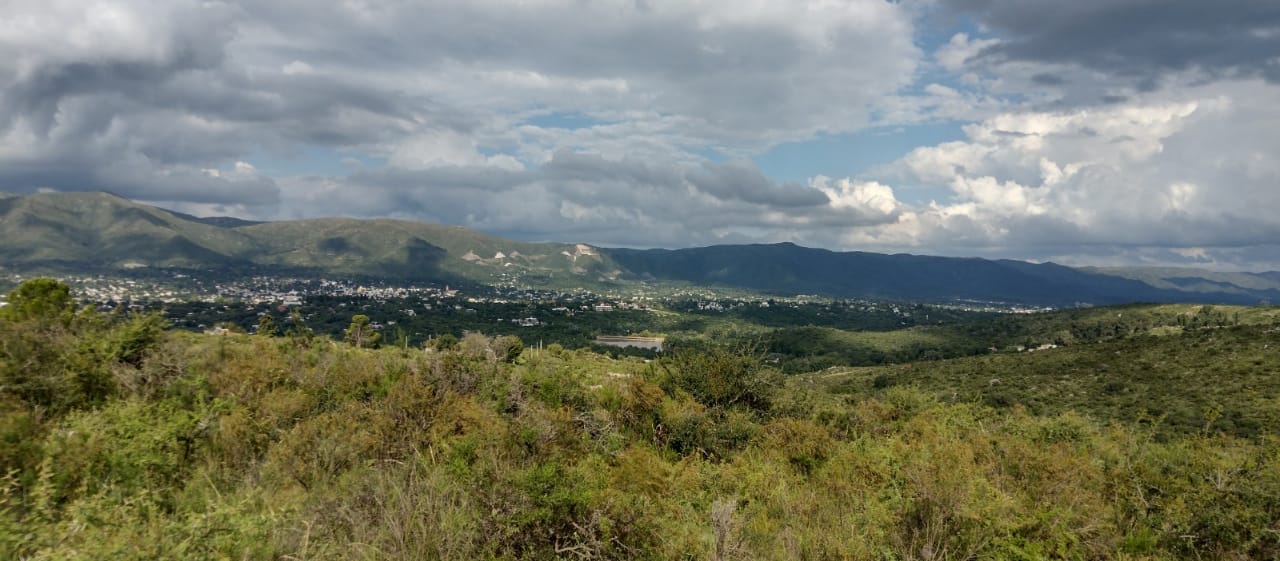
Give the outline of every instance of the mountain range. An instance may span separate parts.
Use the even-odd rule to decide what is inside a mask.
[[[221,217],[201,218],[139,203],[104,192],[0,195],[0,267],[17,271],[96,272],[147,267],[234,272],[278,272],[299,275],[348,275],[418,282],[446,282],[537,288],[621,288],[659,283],[735,288],[771,293],[929,301],[969,300],[1052,306],[1107,304],[1148,301],[1252,304],[1280,299],[1280,273],[1224,273],[1178,268],[1072,268],[1050,263],[833,251],[803,247],[788,243],[645,250],[601,248],[579,243],[526,243],[489,236],[461,227],[400,220],[334,218],[263,222]]]

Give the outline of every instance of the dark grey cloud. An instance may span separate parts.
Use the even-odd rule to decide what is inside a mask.
[[[1056,86],[1065,84],[1066,80],[1062,77],[1058,75],[1049,73],[1040,73],[1032,76],[1031,80],[1036,83],[1041,85]]]
[[[546,180],[561,182],[616,182],[635,186],[654,185],[666,186],[679,184],[683,179],[680,171],[669,166],[653,165],[641,160],[629,159],[617,162],[609,162],[597,155],[577,153],[564,150],[556,152],[550,160],[541,166],[539,175]]]
[[[0,186],[17,191],[109,189],[126,196],[154,198],[155,185],[175,177],[165,200],[256,204],[276,200],[269,177],[253,188],[204,185],[208,170],[229,170],[240,160],[264,161],[314,150],[340,151],[391,161],[388,177],[402,164],[472,166],[480,151],[505,150],[507,167],[550,159],[539,173],[586,191],[590,181],[631,185],[680,184],[684,176],[670,167],[702,159],[685,150],[747,152],[823,130],[852,130],[862,126],[877,99],[909,83],[919,52],[912,43],[909,13],[876,0],[856,0],[848,5],[765,3],[744,7],[726,0],[693,5],[672,0],[645,4],[559,2],[515,3],[485,0],[472,2],[104,0],[93,4],[53,0],[11,6],[23,26],[0,27]],[[516,129],[528,114],[575,110],[602,124],[586,132]],[[663,162],[579,171],[568,149]],[[761,197],[782,205],[801,203],[789,190],[760,190],[761,184],[745,182],[741,198]],[[443,184],[490,186],[508,176],[489,171],[438,178]],[[730,183],[711,176],[702,181],[708,189],[731,189]]]
[[[599,243],[676,246],[734,241],[795,241],[831,247],[932,252],[1005,251],[1012,255],[1106,244],[1180,251],[1182,245],[1263,246],[1276,238],[1278,117],[1268,100],[1276,98],[1280,29],[1275,2],[937,0],[949,11],[975,17],[981,37],[957,34],[927,62],[912,40],[936,3],[871,0],[718,0],[368,1],[309,0],[51,0],[5,4],[5,16],[24,25],[0,27],[0,190],[99,189],[194,210],[222,208],[247,217],[392,216],[458,224],[528,239],[575,239]],[[898,177],[860,176],[779,183],[750,160],[783,141],[836,139],[874,123],[888,127],[930,121],[964,122],[972,138],[922,149],[912,173]],[[927,195],[895,197],[895,178],[929,189]]]
[[[983,49],[978,56],[990,59],[1029,61],[1057,64],[1073,64],[1132,80],[1142,91],[1157,87],[1164,73],[1192,70],[1214,77],[1262,76],[1271,81],[1280,81],[1280,3],[1273,0],[1228,0],[1217,2],[1194,0],[943,0],[943,4],[956,12],[973,16],[1002,41]]]
[[[641,107],[684,119],[683,125],[708,138],[739,145],[746,140],[742,133],[794,136],[798,131],[841,130],[861,126],[877,98],[909,84],[919,52],[910,41],[911,25],[906,10],[874,0],[859,0],[837,4],[817,2],[739,3],[715,0],[701,3],[662,1],[640,6],[630,2],[434,2],[357,4],[287,0],[244,4],[242,8],[253,22],[242,46],[281,65],[297,59],[315,67],[412,76],[466,70],[463,84],[508,87],[527,104],[573,104],[575,110],[597,114]]]
[[[111,192],[128,198],[149,201],[181,201],[200,204],[232,204],[268,208],[280,203],[280,191],[274,179],[254,173],[246,172],[213,175],[210,171],[183,168],[166,170],[162,175],[147,166],[127,162],[92,164],[68,161],[65,168],[55,169],[44,166],[10,167],[0,171],[0,183],[14,187],[17,192],[28,192],[60,186],[67,190],[98,190]]]
[[[688,181],[699,190],[722,199],[734,199],[746,202],[787,208],[825,205],[830,202],[828,196],[820,191],[792,183],[788,183],[780,186],[766,177],[753,163],[745,161],[736,161],[723,164],[704,164],[703,168],[688,175]]]

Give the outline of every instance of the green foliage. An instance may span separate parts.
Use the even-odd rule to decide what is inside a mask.
[[[882,395],[889,388],[914,385],[946,400],[981,403],[1002,408],[1021,406],[1037,414],[1057,415],[1072,409],[1099,419],[1132,422],[1156,421],[1156,430],[1163,434],[1191,434],[1206,430],[1251,438],[1280,430],[1280,379],[1274,375],[1275,349],[1280,348],[1280,333],[1267,326],[1244,325],[1187,330],[1177,335],[1146,335],[1030,352],[1004,352],[975,357],[870,368],[847,368],[801,377],[843,394],[860,399]]]
[[[55,279],[45,278],[37,278],[25,282],[8,294],[8,306],[0,308],[0,319],[17,322],[34,322],[40,325],[47,325],[51,323],[59,323],[64,325],[70,321],[75,305],[70,295],[69,287]]]
[[[111,341],[110,357],[117,361],[137,367],[141,365],[147,354],[159,344],[162,338],[165,325],[165,321],[161,315],[153,313],[132,316],[118,326],[114,331]]]
[[[268,337],[274,337],[279,335],[279,328],[276,323],[274,318],[269,314],[265,314],[260,316],[255,334]]]
[[[524,351],[524,345],[520,338],[508,335],[506,336],[497,337],[492,344],[494,351],[499,359],[505,362],[514,363]]]
[[[157,493],[171,491],[176,484],[186,479],[188,470],[197,459],[208,434],[209,422],[206,412],[189,410],[169,401],[150,402],[133,400],[115,402],[97,411],[72,413],[50,433],[43,447],[47,461],[58,468],[53,480],[55,500],[70,500],[78,496],[91,496],[103,493],[116,493],[124,497],[145,489]]]
[[[11,399],[30,407],[46,408],[57,412],[98,404],[116,394],[119,378],[141,368],[149,355],[158,348],[163,338],[165,322],[160,314],[104,315],[89,307],[77,311],[65,285],[45,278],[25,282],[12,292],[13,303],[0,318],[0,400]]]
[[[676,387],[689,393],[700,402],[715,407],[743,407],[760,410],[768,409],[773,392],[782,385],[782,374],[764,365],[764,357],[751,348],[731,350],[720,347],[713,347],[705,350],[693,351],[679,351],[663,362],[668,374],[668,381]]]
[[[345,340],[349,343],[360,348],[374,348],[378,347],[381,339],[381,333],[377,332],[371,325],[370,319],[367,315],[357,314],[352,316],[350,325],[345,332]]]
[[[1265,328],[1191,329],[1181,335],[1081,344],[1063,349],[834,372],[783,380],[760,353],[712,347],[681,350],[665,360],[615,359],[586,351],[511,354],[509,340],[470,333],[457,345],[429,350],[337,344],[300,345],[269,337],[159,333],[153,319],[72,311],[72,322],[48,329],[2,320],[5,356],[48,378],[26,376],[56,389],[54,394],[6,388],[0,397],[0,559],[1268,559],[1280,556],[1280,443],[1262,411],[1275,411],[1262,351],[1277,347]],[[1200,415],[1195,430],[1168,431],[1141,419],[1100,422],[1100,410],[1063,411],[1025,403],[1024,383],[1042,386],[1071,372],[1059,368],[1083,360],[1081,368],[1125,373],[1110,395],[1125,395],[1129,384],[1142,383],[1145,396],[1182,369],[1217,364],[1223,369],[1186,393],[1243,377],[1255,393],[1234,407],[1217,394],[1206,413],[1185,394],[1165,394],[1159,403]],[[1009,407],[957,397],[930,385],[999,369]],[[98,361],[115,389],[74,399],[52,397],[78,383],[72,373]],[[1256,417],[1258,430],[1244,437],[1219,425]]]
[[[450,333],[446,333],[429,341],[429,347],[441,351],[454,350],[458,345],[458,341],[457,337]]]
[[[294,344],[302,346],[309,346],[315,335],[313,329],[306,325],[299,310],[295,307],[290,313],[287,327],[284,334]]]

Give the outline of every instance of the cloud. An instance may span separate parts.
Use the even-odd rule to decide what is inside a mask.
[[[754,165],[738,161],[659,166],[637,159],[614,160],[597,155],[559,151],[541,166],[516,170],[493,165],[439,166],[416,169],[390,168],[359,173],[348,177],[315,178],[285,183],[282,209],[308,208],[313,212],[354,216],[389,216],[459,224],[493,233],[529,239],[586,241],[591,243],[649,247],[720,243],[730,240],[796,240],[822,232],[894,221],[898,205],[890,188],[876,184],[855,184],[821,178],[808,185],[780,184],[765,177]]]
[[[908,220],[881,228],[907,230],[898,234],[921,246],[954,252],[968,247],[971,251],[1046,255],[1067,247],[1168,248],[1168,254],[1187,257],[1186,248],[1262,247],[1278,242],[1280,230],[1271,210],[1280,207],[1280,166],[1269,156],[1280,111],[1264,100],[1277,93],[1277,87],[1258,80],[1213,83],[1174,94],[1158,94],[1106,107],[1057,112],[1020,111],[1001,115],[965,127],[966,139],[916,149],[882,172],[888,178],[910,184],[944,186],[949,196],[910,210]]]
[[[406,169],[426,169],[435,167],[490,166],[513,170],[523,169],[523,165],[513,157],[504,154],[485,156],[478,151],[477,143],[471,138],[451,130],[437,130],[420,132],[399,142],[391,152],[387,160],[390,165]]]
[[[734,241],[791,241],[834,248],[1107,260],[1109,256],[1241,264],[1276,243],[1278,222],[1265,211],[1280,207],[1276,153],[1280,116],[1270,100],[1280,98],[1280,9],[1271,1],[1204,2],[1135,0],[1065,2],[994,0],[883,1],[575,0],[428,2],[309,0],[50,0],[8,3],[0,30],[0,189],[11,191],[103,189],[176,207],[233,213],[244,217],[391,216],[460,224],[502,235],[635,246],[681,246]],[[832,138],[921,125],[963,128],[963,138],[924,144],[894,162],[850,174]],[[772,147],[795,140],[817,145],[812,173],[781,181],[753,160]],[[941,11],[974,23],[959,29],[938,28]]]
[[[1274,82],[1280,80],[1280,4],[1269,0],[1237,0],[1207,4],[1199,0],[1078,0],[1067,2],[1048,0],[943,0],[943,4],[956,12],[973,16],[1001,40],[985,42],[969,58],[1076,65],[1155,88],[1165,74],[1191,71],[1216,78],[1235,79],[1261,77]]]
[[[658,116],[678,116],[685,131],[705,140],[735,145],[743,142],[742,133],[790,138],[815,130],[844,130],[860,126],[876,99],[910,83],[919,52],[911,40],[912,22],[906,9],[878,0],[777,2],[681,1],[672,0],[579,2],[555,1],[520,3],[480,0],[472,2],[364,3],[263,2],[244,5],[252,23],[246,26],[244,40],[234,47],[279,65],[301,60],[320,72],[337,72],[432,95],[446,103],[502,111],[533,107],[562,107],[592,115],[646,118],[637,108]]]
[[[746,161],[733,161],[722,165],[705,164],[702,168],[688,175],[686,180],[698,190],[723,200],[739,200],[744,202],[784,208],[824,205],[830,201],[823,191],[790,184],[779,187],[763,175],[754,164]]]
[[[21,120],[37,134],[49,133],[62,101],[78,96],[111,93],[144,97],[157,82],[179,73],[214,68],[221,63],[224,45],[231,37],[226,31],[232,13],[224,6],[183,1],[133,2],[106,1],[89,4],[64,0],[7,6],[6,24],[0,27],[0,51],[5,54],[0,70],[5,81],[2,102],[7,123]]]
[[[53,0],[9,4],[0,38],[0,181],[8,189],[111,189],[128,196],[153,198],[165,177],[187,178],[169,185],[166,200],[274,205],[278,197],[270,179],[255,187],[204,184],[197,170],[224,167],[242,160],[270,160],[317,148],[385,160],[394,168],[495,166],[512,170],[545,163],[561,150],[599,154],[610,159],[651,158],[683,166],[704,161],[703,153],[748,155],[779,142],[865,127],[878,102],[911,82],[921,53],[912,42],[913,17],[906,8],[878,0],[778,2],[674,1],[415,2],[124,0]],[[583,130],[569,131],[529,124],[530,118],[560,111],[588,116]],[[750,183],[739,197],[772,196],[777,204],[805,204]],[[699,177],[705,189],[727,189],[723,176]]]

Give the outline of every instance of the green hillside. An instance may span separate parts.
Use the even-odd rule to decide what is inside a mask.
[[[151,266],[156,267],[204,267],[225,266],[245,263],[240,256],[252,250],[255,241],[237,231],[184,220],[164,210],[140,204],[106,193],[46,193],[0,199],[0,257],[9,264],[57,265],[103,267]]]
[[[806,380],[830,388],[833,392],[860,398],[881,396],[892,387],[915,387],[945,401],[983,404],[996,407],[1024,407],[1034,415],[1055,415],[1074,410],[1098,420],[1154,423],[1158,432],[1188,434],[1203,430],[1247,436],[1274,433],[1280,424],[1280,328],[1268,325],[1246,325],[1231,327],[1194,329],[1120,338],[1103,342],[1032,351],[1002,353],[938,361],[924,361],[882,367],[838,368],[805,376]]]
[[[782,243],[716,246],[669,250],[610,249],[608,254],[631,273],[647,278],[712,286],[730,286],[770,292],[921,301],[993,301],[1056,306],[1105,305],[1138,302],[1196,302],[1252,304],[1271,299],[1280,299],[1280,287],[1257,282],[1240,286],[1224,282],[1214,285],[1201,281],[1193,291],[1167,284],[1151,285],[1143,277],[1097,269],[1076,269],[1055,264],[902,254],[889,255],[854,251],[839,252]]]
[[[717,246],[674,250],[609,249],[569,243],[524,243],[490,236],[458,227],[399,220],[334,218],[258,223],[228,218],[199,218],[143,205],[106,193],[41,193],[0,199],[0,263],[9,268],[53,272],[103,272],[143,267],[200,269],[232,274],[351,275],[396,281],[479,284],[520,288],[633,290],[656,283],[672,287],[700,287],[785,295],[816,294],[832,297],[941,302],[969,301],[1059,307],[1147,302],[1194,302],[1249,305],[1280,299],[1280,283],[1273,275],[1153,269],[1076,269],[1049,263],[1037,264],[1015,261],[829,251],[790,244]]]
[[[253,257],[256,263],[415,279],[455,278],[490,284],[506,282],[535,286],[559,286],[569,284],[594,284],[617,274],[611,264],[592,248],[573,244],[535,244],[512,241],[485,235],[461,227],[393,220],[316,219],[310,220],[265,223],[237,229],[257,241],[258,253]]]
[[[757,356],[713,348],[647,362],[555,348],[523,349],[511,339],[474,334],[430,349],[368,348],[313,337],[296,324],[285,337],[167,333],[154,316],[113,315],[75,308],[67,292],[51,282],[24,285],[0,314],[0,555],[8,559],[309,559],[762,559],[1115,559],[1273,559],[1280,555],[1280,440],[1277,435],[1274,347],[1280,334],[1260,325],[1190,330],[1178,336],[1129,338],[1063,349],[786,379]],[[975,380],[1006,392],[1002,401],[967,395],[957,380]],[[1111,406],[1164,407],[1159,425]],[[1206,407],[1201,421],[1174,415]]]
[[[231,220],[213,221],[166,211],[104,193],[46,193],[0,199],[0,258],[8,265],[72,270],[166,267],[206,269],[250,269],[368,276],[403,280],[564,287],[598,284],[619,276],[616,265],[592,247],[574,244],[528,244],[487,236],[463,228],[397,220],[323,219],[258,223]]]

